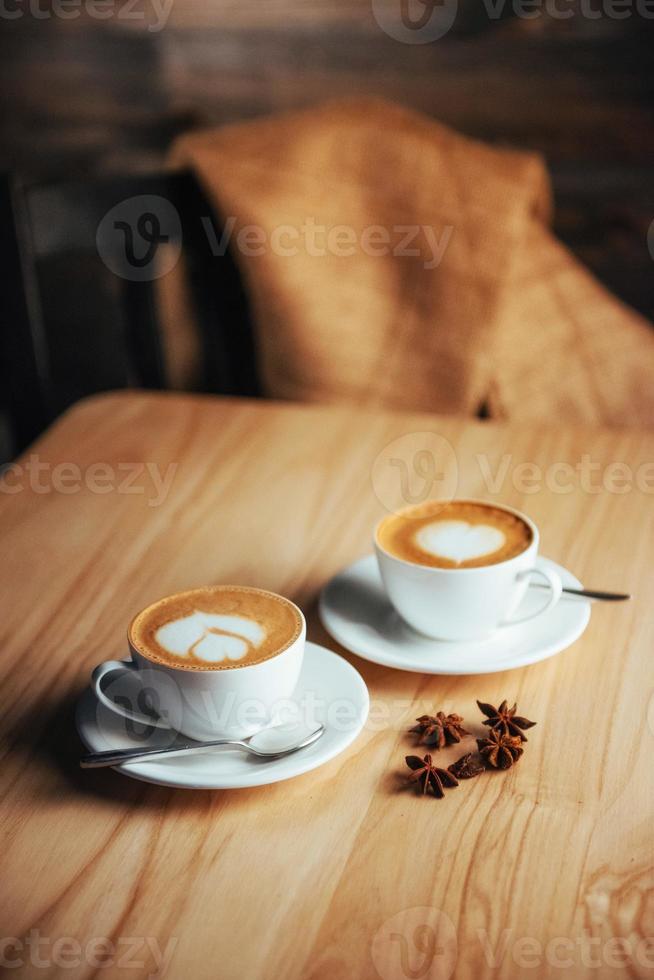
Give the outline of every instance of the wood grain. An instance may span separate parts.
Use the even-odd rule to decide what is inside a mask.
[[[457,937],[456,978],[649,976],[640,941],[652,935],[652,839],[654,703],[652,699],[653,480],[654,436],[631,432],[539,428],[171,395],[122,394],[97,397],[74,408],[33,447],[42,469],[38,493],[25,470],[9,472],[3,490],[23,480],[24,490],[0,494],[2,629],[2,828],[0,937],[46,937],[39,953],[51,966],[36,967],[28,947],[3,946],[5,958],[24,957],[19,976],[144,977],[155,972],[156,960],[144,937],[172,952],[163,976],[231,980],[280,977],[343,980],[378,977],[372,958],[394,915],[421,906],[448,916]],[[125,625],[135,611],[159,595],[204,583],[227,581],[268,587],[295,599],[309,615],[309,637],[335,648],[316,620],[318,590],[340,567],[370,550],[370,526],[384,511],[370,474],[378,454],[395,438],[428,431],[440,433],[456,449],[459,494],[484,496],[526,509],[541,527],[543,552],[566,564],[588,585],[636,593],[632,604],[595,607],[587,633],[565,654],[524,670],[469,678],[425,676],[387,670],[348,655],[369,685],[373,713],[362,735],[342,756],[310,775],[262,789],[224,792],[177,791],[139,783],[113,772],[81,772],[71,712],[95,662],[125,653]],[[404,757],[413,743],[405,731],[426,706],[459,711],[477,733],[476,698],[495,703],[516,698],[522,711],[536,720],[523,761],[507,774],[486,774],[449,792],[444,800],[423,800],[400,788]],[[157,507],[147,478],[135,481],[145,492],[54,491],[55,464],[75,463],[85,483],[92,463],[176,465],[170,493]],[[53,942],[65,936],[81,944],[107,936],[126,957],[126,940],[142,941],[129,966],[52,966]],[[551,464],[581,464],[589,457],[596,486],[619,461],[641,482],[625,492],[587,492],[573,470],[570,493],[554,492],[566,473]],[[420,963],[414,931],[422,912],[404,917],[410,968]],[[495,496],[484,482],[483,464],[494,474],[508,453],[505,481]],[[382,980],[402,980],[404,973],[391,941]],[[542,485],[525,493],[523,463],[542,467]],[[615,939],[631,944],[628,968],[615,966]],[[437,958],[424,976],[445,978]]]

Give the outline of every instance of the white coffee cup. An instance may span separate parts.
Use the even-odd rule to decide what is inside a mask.
[[[302,611],[291,603],[300,617],[301,631],[289,646],[268,659],[224,669],[186,669],[150,660],[135,647],[128,632],[131,661],[111,660],[98,665],[92,673],[92,686],[100,703],[113,712],[139,725],[173,730],[196,740],[207,741],[217,738],[246,738],[269,724],[292,695],[299,679],[305,647],[306,625]],[[131,705],[119,702],[137,700],[125,695],[125,690],[134,689],[134,684],[122,684],[123,692],[119,698],[115,696],[128,672],[137,675],[136,691],[146,692],[148,704],[152,704],[158,717],[146,714]],[[114,698],[108,695],[107,686],[113,688]]]
[[[536,565],[539,543],[538,529],[528,517],[515,509],[502,505],[501,509],[519,517],[531,530],[532,538],[527,548],[518,555],[496,563],[474,567],[454,568],[433,567],[405,560],[386,551],[379,543],[378,532],[386,517],[375,528],[374,545],[383,584],[390,601],[403,619],[414,629],[430,638],[452,641],[476,640],[485,638],[504,627],[526,622],[543,615],[559,601],[562,590],[561,578],[552,570]],[[514,615],[524,596],[532,577],[541,578],[549,587],[549,595],[541,608],[521,616]],[[484,500],[466,500],[461,502],[490,506]]]

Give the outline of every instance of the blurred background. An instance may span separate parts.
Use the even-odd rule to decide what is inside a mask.
[[[382,30],[369,0],[175,0],[167,2],[102,0],[94,9],[80,0],[64,0],[59,10],[49,0],[4,0],[6,18],[0,34],[0,79],[6,107],[0,141],[0,167],[33,179],[158,169],[172,139],[185,129],[254,117],[261,114],[308,105],[330,97],[367,93],[394,99],[425,112],[471,136],[544,153],[552,174],[556,198],[556,232],[615,292],[649,317],[654,316],[651,258],[647,249],[647,231],[654,214],[654,125],[654,20],[639,15],[647,6],[589,0],[550,0],[537,5],[534,19],[517,16],[511,2],[460,0],[453,26],[437,43],[401,44]]]
[[[186,130],[252,118],[270,112],[308,106],[330,97],[367,94],[389,98],[422,111],[468,135],[497,144],[542,152],[553,178],[556,205],[554,231],[611,290],[646,316],[654,319],[654,299],[648,232],[654,213],[652,162],[654,158],[654,3],[639,0],[528,0],[518,17],[515,2],[495,0],[412,0],[451,15],[451,27],[434,43],[401,43],[384,28],[385,14],[406,0],[31,0],[2,0],[0,43],[0,84],[5,99],[0,138],[0,170],[25,184],[160,172],[172,140]],[[61,406],[80,393],[69,378],[70,392],[58,399]]]

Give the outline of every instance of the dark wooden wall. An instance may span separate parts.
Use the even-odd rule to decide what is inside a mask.
[[[653,318],[652,264],[646,233],[654,214],[654,58],[654,23],[633,10],[626,19],[588,17],[569,0],[573,16],[564,20],[546,14],[527,21],[512,14],[508,0],[502,18],[490,20],[481,0],[460,0],[453,30],[426,46],[402,44],[383,33],[372,15],[371,0],[174,0],[165,29],[153,32],[152,0],[141,0],[127,17],[123,1],[105,21],[83,12],[69,21],[48,12],[47,0],[39,0],[42,17],[30,15],[25,1],[23,17],[0,22],[0,87],[6,104],[0,136],[0,165],[36,178],[157,168],[172,137],[190,126],[220,123],[355,92],[388,96],[425,111],[473,136],[544,152],[552,170],[557,198],[556,230],[610,287]],[[599,11],[607,0],[585,0]],[[131,19],[141,11],[146,20]]]

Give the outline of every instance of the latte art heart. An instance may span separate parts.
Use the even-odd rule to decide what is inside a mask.
[[[271,592],[247,586],[217,585],[176,593],[151,604],[134,618],[128,632],[131,647],[139,654],[149,660],[179,669],[208,671],[237,669],[267,660],[285,651],[300,637],[304,625],[301,612],[288,600]]]
[[[533,532],[526,520],[516,513],[495,505],[479,501],[460,500],[451,502],[429,501],[391,515],[382,521],[377,532],[377,541],[383,550],[405,561],[430,567],[465,569],[500,563],[513,558],[525,551],[533,542]]]
[[[218,662],[224,660],[240,660],[265,640],[265,632],[260,624],[241,616],[219,615],[200,612],[196,612],[188,616],[169,622],[158,629],[155,635],[156,641],[169,653],[181,657],[194,657],[206,662]]]
[[[425,525],[415,534],[415,541],[419,548],[431,555],[459,563],[491,554],[502,548],[505,542],[505,535],[499,528],[482,524],[471,524],[462,520],[444,520]]]

